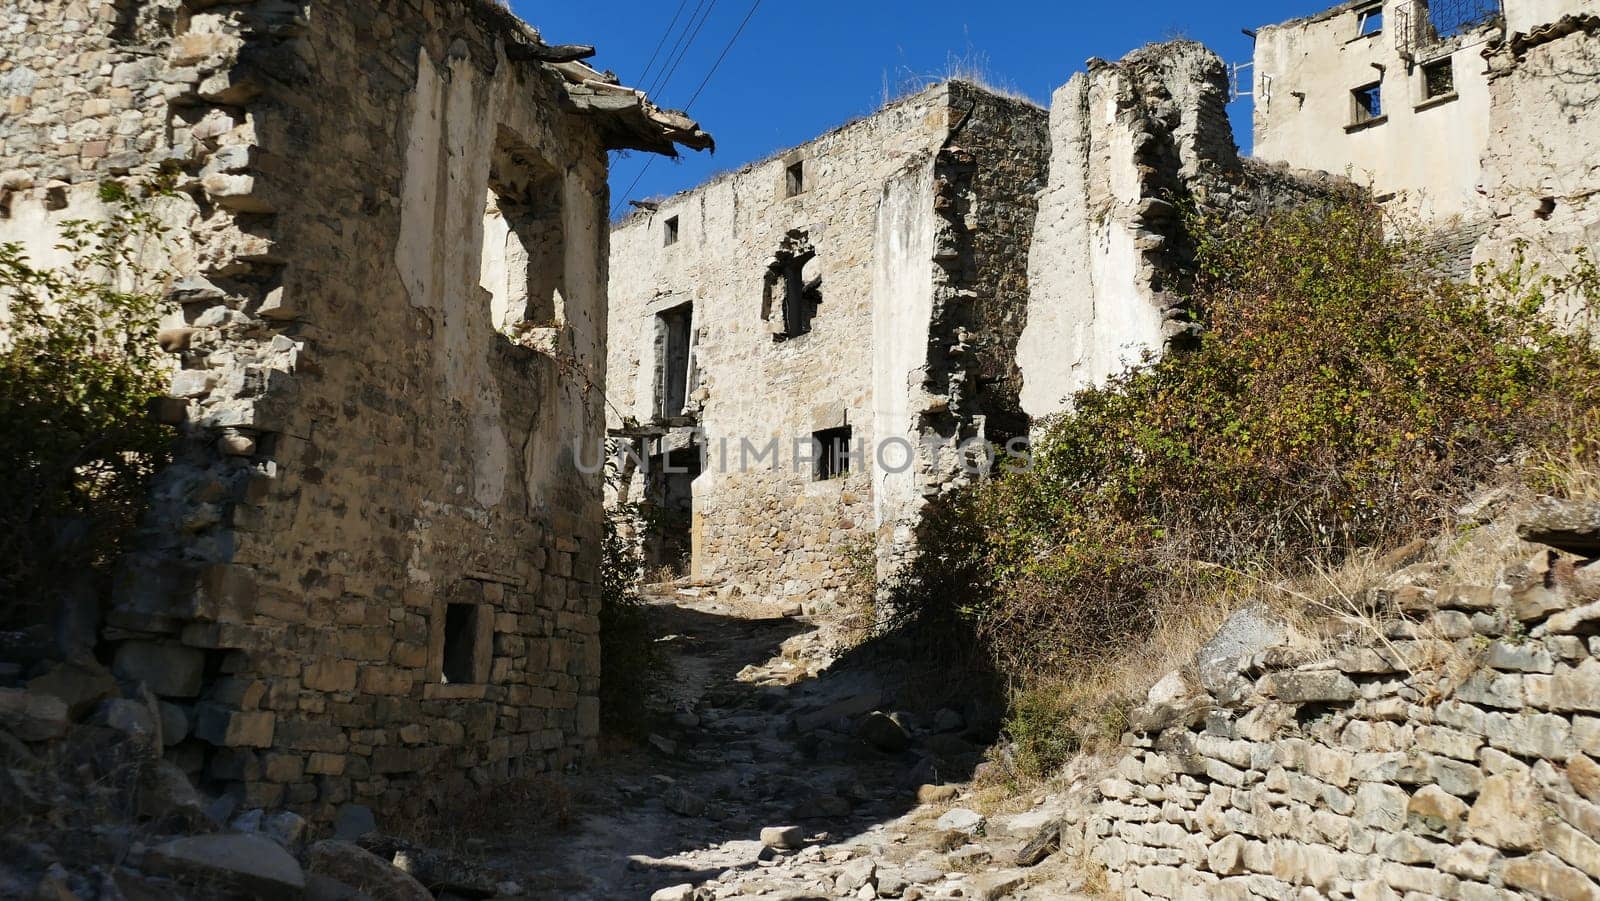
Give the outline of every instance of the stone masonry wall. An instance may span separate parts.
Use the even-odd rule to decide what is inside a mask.
[[[1132,898],[1231,898],[1480,899],[1600,897],[1600,681],[1600,581],[1583,560],[1545,549],[1489,586],[1461,580],[1426,563],[1408,566],[1362,599],[1378,624],[1323,660],[1281,644],[1278,628],[1256,611],[1237,614],[1199,655],[1193,668],[1163,679],[1131,715],[1124,755],[1097,788],[1098,801],[1064,835],[1108,870],[1113,888]]]
[[[919,463],[908,473],[888,475],[872,457],[887,438],[917,442],[923,413],[933,408],[970,421],[981,385],[1008,377],[997,356],[963,376],[970,363],[944,363],[966,351],[982,316],[1005,322],[1004,305],[1021,312],[1022,254],[1032,217],[1027,185],[1043,169],[1043,115],[1038,109],[955,82],[910,97],[809,143],[632,215],[613,231],[612,400],[626,417],[667,430],[656,411],[661,348],[654,323],[658,313],[692,303],[694,378],[690,414],[708,449],[707,470],[693,482],[695,575],[724,578],[737,594],[826,603],[843,587],[860,550],[894,534],[924,490],[948,478]],[[801,235],[817,252],[804,277],[820,280],[821,301],[809,334],[777,340],[763,306],[763,279],[781,243]],[[807,466],[792,466],[794,440],[849,425],[854,446],[864,451],[847,478],[816,482]],[[781,459],[778,469],[740,458],[743,440],[758,450],[776,438]],[[787,173],[797,163],[805,170],[803,191],[789,197]],[[666,242],[667,221],[677,221],[677,243]],[[904,459],[897,445],[888,459]]]
[[[1487,49],[1491,102],[1489,143],[1484,155],[1481,187],[1493,216],[1488,234],[1476,245],[1474,262],[1509,261],[1519,243],[1526,245],[1529,259],[1564,272],[1574,250],[1600,246],[1600,96],[1600,15],[1572,15],[1512,37]]]
[[[1031,294],[1016,355],[1022,378],[1021,407],[1033,420],[1066,409],[1074,392],[1099,383],[1189,333],[1192,327],[1183,296],[1192,267],[1192,243],[1184,229],[1179,207],[1186,204],[1222,215],[1252,215],[1342,189],[1334,179],[1306,177],[1239,157],[1226,114],[1227,69],[1216,55],[1199,44],[1179,41],[1145,47],[1114,64],[1092,59],[1089,72],[1077,74],[1052,98],[1050,180],[1039,197],[1028,275]]]
[[[419,778],[446,793],[520,772],[561,767],[593,749],[597,732],[600,476],[579,471],[572,444],[594,456],[603,438],[606,253],[606,149],[672,147],[649,129],[674,118],[583,66],[556,59],[535,32],[492,4],[462,0],[163,2],[20,3],[7,8],[0,48],[0,237],[46,248],[61,217],[98,215],[97,181],[165,174],[176,196],[159,201],[179,230],[170,258],[172,316],[160,339],[179,367],[160,415],[183,431],[175,463],[159,477],[136,553],[122,567],[102,651],[118,676],[159,697],[168,756],[209,786],[257,807],[286,804],[322,817],[345,801],[416,810]],[[534,325],[518,342],[496,331],[490,308],[505,302],[479,283],[490,186],[552,224],[559,251],[535,281],[552,286]]]

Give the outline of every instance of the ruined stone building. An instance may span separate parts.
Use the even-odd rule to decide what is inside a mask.
[[[970,475],[957,454],[920,455],[912,471],[893,471],[874,452],[898,440],[934,439],[948,449],[973,436],[1002,444],[1070,406],[1072,395],[1185,338],[1193,328],[1184,300],[1194,260],[1179,208],[1245,216],[1332,193],[1363,189],[1433,234],[1445,270],[1464,277],[1474,259],[1507,259],[1516,240],[1533,240],[1536,258],[1563,259],[1600,238],[1600,131],[1594,9],[1582,0],[1407,0],[1366,0],[1258,31],[1253,73],[1255,158],[1240,158],[1227,117],[1230,71],[1214,53],[1188,41],[1152,46],[1113,64],[1096,59],[1053,96],[1047,132],[1042,111],[957,83],[911,97],[807,145],[637,211],[614,228],[610,359],[613,433],[634,444],[626,490],[650,508],[655,562],[681,562],[696,577],[722,579],[738,594],[795,600],[829,595],[841,582],[855,547],[875,543],[880,572],[913,548],[921,504]],[[790,443],[810,437],[825,450],[869,449],[846,468],[790,464]],[[752,465],[740,442],[782,444],[782,466]]]
[[[1600,12],[1593,0],[1365,0],[1341,5],[1316,15],[1258,29],[1253,67],[1255,154],[1260,158],[1349,176],[1408,218],[1440,230],[1443,245],[1465,259],[1504,259],[1512,240],[1530,239],[1549,260],[1600,240],[1600,214],[1591,198],[1600,185],[1600,129],[1593,111],[1600,96],[1600,56],[1594,36]]]
[[[924,494],[961,477],[957,447],[973,439],[1003,443],[1028,431],[1017,402],[1020,379],[1012,356],[1027,297],[1026,262],[1037,190],[1048,155],[1045,111],[966,83],[953,82],[907,97],[812,142],[636,212],[616,226],[612,240],[610,379],[614,429],[644,451],[628,490],[653,506],[655,562],[680,562],[696,575],[721,577],[742,596],[827,601],[875,543],[886,558],[904,545]]]
[[[389,808],[421,799],[412,782],[427,773],[439,789],[565,764],[592,750],[597,732],[600,475],[580,471],[568,447],[601,444],[607,289],[607,150],[623,148],[671,154],[675,144],[707,148],[709,136],[581,62],[587,48],[553,47],[499,6],[474,0],[150,2],[23,0],[0,13],[0,238],[47,248],[61,219],[101,215],[97,183],[163,175],[174,190],[155,207],[174,229],[168,264],[174,315],[160,339],[178,360],[164,414],[185,436],[174,463],[160,477],[138,553],[122,568],[101,651],[121,678],[140,681],[159,702],[168,754],[205,785],[261,807],[285,804],[322,816],[349,799]]]

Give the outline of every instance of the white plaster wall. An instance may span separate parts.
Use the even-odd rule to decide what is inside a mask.
[[[406,139],[406,173],[402,189],[402,226],[393,257],[412,304],[433,318],[438,374],[450,397],[469,411],[470,431],[462,437],[474,466],[471,484],[437,485],[440,500],[455,503],[469,497],[482,507],[495,507],[507,497],[507,480],[520,471],[530,510],[544,509],[552,502],[551,493],[573,479],[572,440],[579,437],[591,451],[600,438],[599,392],[586,390],[580,378],[544,379],[547,397],[503,399],[493,368],[496,344],[508,340],[498,332],[491,296],[482,286],[484,272],[502,263],[482,254],[487,239],[504,255],[504,228],[484,233],[488,176],[497,134],[502,127],[548,160],[563,162],[561,209],[567,237],[563,258],[565,318],[554,351],[577,361],[591,380],[603,385],[605,325],[604,248],[600,202],[588,187],[604,175],[564,164],[569,156],[558,143],[559,129],[534,117],[549,115],[517,101],[521,90],[503,59],[494,76],[484,76],[470,59],[457,56],[437,66],[425,49],[419,52],[419,72]],[[529,433],[508,435],[508,420]],[[513,436],[522,465],[512,466]]]
[[[920,506],[922,494],[915,462],[918,434],[915,415],[928,405],[924,384],[933,301],[934,222],[929,214],[933,200],[933,168],[931,159],[919,162],[896,175],[885,185],[879,206],[875,240],[872,315],[872,391],[872,431],[884,448],[881,457],[884,467],[874,466],[874,520],[878,528],[908,520]]]
[[[1459,216],[1474,217],[1482,213],[1477,191],[1480,158],[1487,143],[1489,99],[1482,49],[1498,29],[1484,29],[1421,55],[1412,67],[1400,56],[1398,9],[1406,0],[1386,3],[1385,31],[1361,38],[1356,12],[1345,9],[1258,30],[1254,60],[1254,156],[1347,177],[1381,195],[1395,194],[1395,206],[1431,224]],[[1443,103],[1423,104],[1421,64],[1451,56],[1457,98]],[[1386,122],[1351,131],[1351,90],[1381,80]]]
[[[1517,33],[1527,33],[1539,26],[1553,22],[1567,15],[1583,13],[1593,14],[1600,13],[1600,4],[1593,0],[1504,0],[1503,4],[1508,32]]]
[[[699,421],[716,456],[729,449],[729,470],[715,463],[695,481],[696,574],[727,577],[750,593],[802,598],[842,577],[846,544],[870,537],[874,526],[871,465],[843,480],[813,483],[810,473],[788,469],[793,440],[848,419],[858,445],[874,446],[880,419],[874,382],[876,259],[879,211],[887,183],[914,162],[920,167],[941,144],[953,119],[946,89],[938,86],[808,143],[662,201],[658,210],[635,213],[614,227],[611,239],[609,387],[612,426],[625,414],[647,423],[652,417],[655,356],[655,312],[692,300],[702,410]],[[808,336],[776,342],[761,315],[765,274],[773,252],[790,229],[805,229],[818,252],[814,270],[822,279],[823,300]],[[758,446],[777,437],[785,463],[782,471],[740,471],[739,443],[746,438]],[[783,195],[785,167],[796,158],[805,160],[807,190],[794,198]],[[664,246],[664,222],[679,218],[679,243]]]

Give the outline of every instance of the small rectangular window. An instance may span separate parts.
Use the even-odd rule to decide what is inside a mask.
[[[797,161],[786,167],[785,181],[787,197],[793,197],[804,192],[806,188],[805,180],[804,161]]]
[[[1359,36],[1365,36],[1374,35],[1382,32],[1384,25],[1384,15],[1382,6],[1378,6],[1367,9],[1358,12],[1359,30]]]
[[[1352,124],[1359,125],[1374,121],[1383,117],[1381,83],[1374,83],[1352,90]]]
[[[486,660],[480,658],[488,653],[488,649],[479,647],[479,618],[481,614],[481,604],[450,603],[446,607],[443,664],[443,682],[451,684],[470,684],[485,681],[488,668]]]
[[[848,426],[813,432],[813,450],[816,455],[814,470],[815,481],[825,481],[848,476],[851,470],[851,449],[852,429]]]
[[[1423,100],[1429,100],[1449,96],[1455,93],[1452,59],[1448,57],[1422,66],[1423,84]]]
[[[676,244],[679,239],[679,219],[676,215],[666,219],[664,223],[664,246],[670,246]]]

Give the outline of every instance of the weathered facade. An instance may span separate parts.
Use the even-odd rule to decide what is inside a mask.
[[[1024,378],[1021,400],[1025,412],[1034,419],[1065,410],[1074,392],[1097,384],[1189,333],[1192,325],[1183,297],[1192,268],[1192,242],[1185,230],[1181,207],[1223,215],[1251,215],[1336,188],[1332,180],[1313,179],[1240,158],[1226,114],[1227,74],[1221,59],[1198,43],[1179,42],[1149,46],[1114,64],[1096,60],[1055,93],[1052,103],[1050,174],[1042,194],[1029,264],[1029,302],[1016,360]]]
[[[1509,149],[1501,119],[1508,116],[1523,127],[1553,136],[1555,120],[1525,117],[1512,96],[1529,97],[1539,92],[1493,85],[1501,76],[1485,60],[1495,47],[1541,30],[1565,17],[1595,12],[1584,0],[1389,0],[1357,0],[1305,18],[1261,28],[1257,33],[1253,80],[1255,156],[1342,175],[1371,188],[1377,197],[1430,227],[1461,227],[1481,233],[1497,188],[1485,182],[1487,159]],[[1530,144],[1522,145],[1529,164],[1537,161]]]
[[[168,755],[209,786],[261,807],[287,804],[322,816],[349,799],[391,809],[424,799],[412,781],[429,774],[435,790],[566,764],[593,748],[597,727],[600,476],[579,470],[569,446],[602,443],[606,320],[606,150],[709,146],[708,136],[578,61],[584,48],[555,48],[498,6],[461,0],[210,3],[40,3],[11,4],[0,40],[0,238],[46,248],[60,219],[100,215],[97,183],[162,175],[175,191],[156,206],[177,229],[169,260],[172,319],[160,339],[179,361],[163,413],[184,435],[174,464],[160,476],[138,551],[122,568],[102,650],[117,674],[159,699]]]
[[[957,447],[973,439],[1003,443],[1026,432],[1013,353],[1027,297],[1026,258],[1047,151],[1044,110],[958,81],[905,98],[817,140],[636,212],[615,228],[612,240],[611,394],[614,429],[643,450],[627,491],[652,503],[658,563],[688,554],[693,575],[723,579],[736,595],[826,603],[874,546],[886,566],[908,549],[923,498],[963,477]]]

